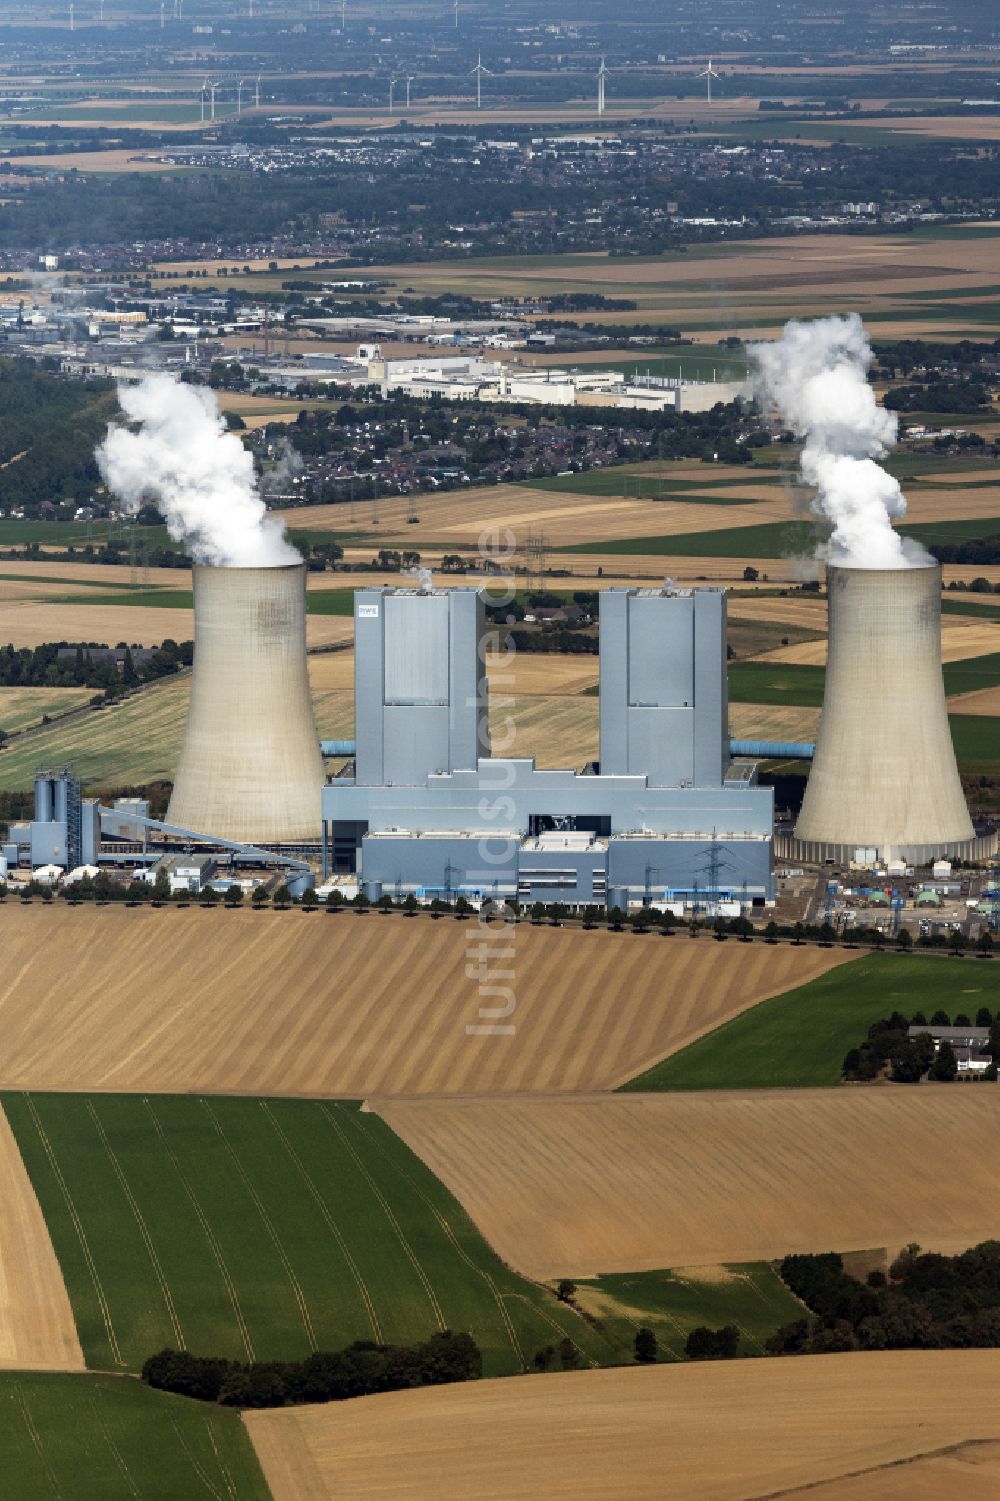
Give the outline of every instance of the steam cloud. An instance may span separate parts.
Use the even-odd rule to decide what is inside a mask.
[[[832,527],[830,538],[817,552],[829,562],[858,568],[887,569],[917,567],[934,561],[919,544],[896,533],[890,522],[906,514],[906,501],[897,481],[874,460],[884,457],[896,442],[898,418],[878,405],[866,377],[873,353],[859,315],[788,322],[779,341],[749,345],[754,393],[765,403],[776,406],[793,432],[805,440],[800,459],[801,479],[816,490],[810,509]]]
[[[118,396],[122,410],[138,430],[112,425],[97,452],[98,465],[108,486],[134,514],[145,503],[153,500],[163,515],[171,538],[187,543],[196,562],[228,567],[274,567],[301,562],[299,555],[284,537],[282,522],[269,517],[256,485],[253,458],[235,434],[228,433],[214,397],[209,391],[177,382],[168,376],[152,375],[134,385],[119,385]]]

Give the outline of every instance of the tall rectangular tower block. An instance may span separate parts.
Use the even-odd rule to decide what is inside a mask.
[[[601,594],[600,647],[600,762],[602,775],[645,775],[652,787],[716,787],[722,784],[729,761],[728,710],[726,672],[726,594],[720,590],[608,589]]]
[[[427,590],[416,588],[362,589],[355,593],[356,784],[372,786],[416,785],[435,772],[475,771],[479,758],[490,755],[487,696],[484,660],[485,606],[479,589]]]

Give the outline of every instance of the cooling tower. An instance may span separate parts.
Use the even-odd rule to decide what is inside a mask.
[[[884,858],[904,858],[921,863],[941,853],[961,853],[961,846],[975,837],[959,778],[947,717],[941,663],[940,614],[941,569],[933,565],[892,570],[828,566],[829,652],[823,708],[814,760],[795,834],[800,848],[806,843],[813,858],[850,858],[857,847],[876,848]]]
[[[324,776],[310,693],[306,661],[304,565],[264,568],[194,567],[195,646],[192,691],[183,748],[167,816],[167,822],[215,837],[257,844],[319,838],[320,804]]]

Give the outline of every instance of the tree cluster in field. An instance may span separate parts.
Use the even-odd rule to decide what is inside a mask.
[[[740,1332],[737,1326],[728,1325],[718,1329],[713,1329],[707,1326],[698,1326],[689,1332],[685,1345],[685,1354],[689,1360],[713,1360],[734,1358],[739,1352]]]
[[[917,1011],[908,1019],[897,1011],[872,1023],[865,1041],[848,1051],[842,1065],[843,1078],[849,1082],[868,1082],[887,1074],[892,1083],[919,1083],[925,1076],[936,1082],[953,1082],[957,1077],[957,1059],[952,1045],[944,1039],[937,1048],[928,1031],[914,1037],[909,1036],[909,1027],[969,1027],[973,1024],[968,1014],[960,1012],[951,1020],[947,1012],[939,1008],[932,1014],[929,1024],[923,1012]],[[997,1062],[1000,1058],[1000,1015],[984,1005],[977,1011],[974,1026],[990,1030],[988,1049],[994,1061],[984,1076],[994,1081],[997,1076]]]
[[[928,545],[928,549],[940,563],[980,566],[994,566],[1000,563],[1000,533],[981,538],[972,538],[959,542],[940,542],[933,540]]]
[[[119,643],[118,648],[126,652],[121,667],[114,661],[94,654],[107,652],[109,648],[103,643],[50,642],[31,648],[16,649],[11,643],[0,649],[0,687],[90,687],[112,695],[124,687],[133,687],[177,672],[180,666],[190,666],[193,660],[193,643],[189,641],[179,643],[168,637],[147,657],[135,663],[129,643]],[[73,650],[73,657],[59,657],[59,651]]]
[[[104,380],[72,381],[55,374],[56,361],[0,357],[0,463],[3,467],[2,508],[9,514],[12,508],[35,512],[40,505],[62,502],[76,504],[87,500],[101,482],[93,452],[116,409],[112,383]]]
[[[875,378],[890,380],[915,374],[936,373],[942,370],[960,368],[967,377],[974,371],[993,369],[1000,355],[1000,339],[986,342],[965,339],[952,342],[944,342],[917,339],[873,343],[877,363],[873,371]]]
[[[893,387],[885,393],[883,404],[886,408],[900,412],[926,412],[959,414],[984,409],[989,404],[989,392],[983,384],[967,380],[946,382],[930,382],[925,385],[912,385]]]
[[[359,1340],[339,1352],[316,1352],[299,1362],[238,1362],[219,1357],[201,1357],[167,1348],[145,1360],[141,1378],[151,1387],[203,1401],[241,1408],[259,1408],[336,1401],[383,1392],[478,1379],[482,1374],[482,1355],[471,1335],[444,1330],[413,1347],[392,1346]]]
[[[907,1247],[886,1273],[871,1271],[865,1284],[845,1272],[840,1254],[790,1255],[781,1262],[780,1275],[788,1287],[809,1309],[812,1317],[800,1319],[778,1330],[766,1343],[769,1355],[822,1354],[836,1351],[920,1348],[928,1349],[1000,1347],[1000,1242],[992,1239],[955,1256],[921,1252],[918,1246]]]

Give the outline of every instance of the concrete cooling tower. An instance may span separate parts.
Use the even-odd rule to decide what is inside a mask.
[[[258,568],[194,566],[195,645],[192,690],[185,738],[167,816],[168,823],[218,838],[257,844],[315,839],[319,837],[324,776],[310,693],[306,659],[304,565]]]
[[[968,852],[974,833],[960,782],[947,717],[941,663],[941,567],[930,565],[890,571],[828,565],[829,651],[823,708],[815,756],[795,833],[799,853],[803,858],[849,860],[857,847],[875,848],[883,858],[901,858],[922,863],[940,854]]]

